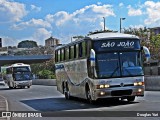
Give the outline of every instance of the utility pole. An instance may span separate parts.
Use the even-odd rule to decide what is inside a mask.
[[[105,31],[105,17],[103,17],[104,21],[104,33]]]
[[[120,18],[120,34],[121,32],[121,24],[122,20],[125,20],[127,18]]]

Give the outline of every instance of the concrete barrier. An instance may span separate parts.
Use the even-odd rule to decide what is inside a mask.
[[[56,86],[56,79],[34,79],[32,82],[33,85],[41,85],[52,86]]]
[[[160,91],[160,76],[145,76],[145,90],[148,91]]]
[[[144,77],[145,81],[145,90],[148,91],[160,91],[160,76],[146,76]],[[33,81],[33,85],[43,85],[52,86],[56,86],[56,79],[36,79],[34,80]]]

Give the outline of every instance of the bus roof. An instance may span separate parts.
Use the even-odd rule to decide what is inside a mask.
[[[22,63],[17,63],[13,64],[9,67],[15,67],[26,66],[30,66],[30,65]]]
[[[139,39],[139,37],[135,35],[121,33],[115,32],[117,33],[109,32],[107,33],[99,33],[90,35],[80,39],[77,39],[77,40],[67,44],[63,44],[60,46],[56,47],[55,51],[56,50],[62,48],[66,46],[68,46],[79,42],[84,40],[84,39],[88,40],[87,39],[95,40],[107,38],[132,38]]]
[[[97,33],[99,34],[94,34],[87,36],[92,39],[97,39],[110,38],[137,38],[138,40],[139,37],[135,35],[128,34],[118,33]]]

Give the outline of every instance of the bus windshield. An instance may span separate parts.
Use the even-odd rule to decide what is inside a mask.
[[[31,69],[27,66],[24,66],[20,67],[13,67],[13,71],[16,72],[29,72],[30,70]]]
[[[97,53],[96,56],[97,56],[96,59],[97,65],[96,67],[98,78],[106,78],[115,77],[119,77],[124,76],[122,77],[129,76],[134,76],[143,75],[143,71],[141,65],[141,56],[139,51],[136,51],[132,52],[122,52],[104,53]]]
[[[31,72],[25,72],[21,73],[14,73],[15,82],[16,81],[20,81],[27,80],[31,80],[32,79],[32,75]]]

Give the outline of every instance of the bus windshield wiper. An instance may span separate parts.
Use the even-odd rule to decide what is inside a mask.
[[[133,76],[129,70],[125,69],[124,69],[129,75],[133,77]]]
[[[120,67],[119,66],[117,61],[117,67],[116,68],[113,72],[110,77],[114,77],[113,76]]]

